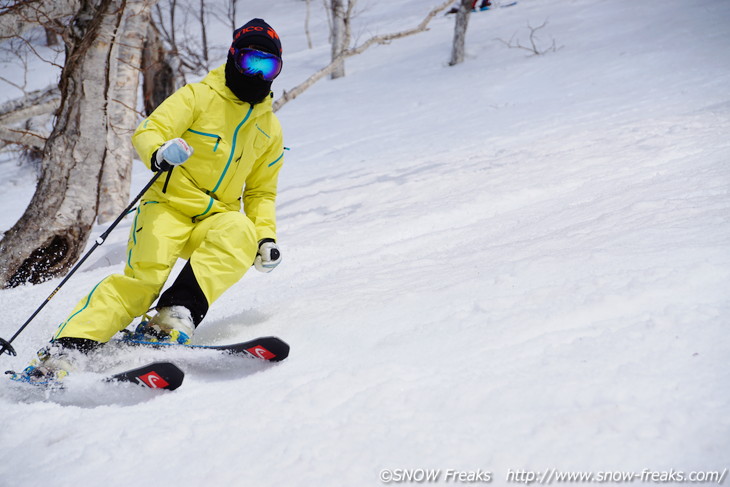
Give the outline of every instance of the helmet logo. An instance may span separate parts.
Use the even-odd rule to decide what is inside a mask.
[[[242,35],[245,34],[254,32],[263,33],[267,34],[270,37],[274,39],[279,39],[278,34],[271,28],[267,28],[260,26],[250,26],[236,33],[236,39]]]

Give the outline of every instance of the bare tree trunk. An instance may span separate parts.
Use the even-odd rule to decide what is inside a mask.
[[[311,0],[306,0],[306,11],[304,28],[308,46],[309,50],[313,48],[313,45],[310,33],[309,25],[311,10]]]
[[[331,0],[332,18],[332,42],[331,46],[332,60],[336,60],[347,47],[347,20],[346,15],[345,0]],[[331,73],[331,79],[337,79],[345,76],[345,68],[344,59],[340,59]]]
[[[52,29],[47,27],[45,28],[46,46],[52,47],[50,46],[57,46],[59,43],[58,37],[57,33]]]
[[[176,88],[174,69],[170,62],[171,55],[166,48],[155,23],[150,21],[147,28],[146,40],[142,55],[143,87],[143,99],[145,115],[150,115],[159,104],[172,94]]]
[[[202,54],[202,58],[204,63],[204,67],[207,72],[210,69],[209,66],[208,47],[207,32],[205,12],[205,0],[200,0],[199,17],[200,26],[201,32]]]
[[[178,87],[186,84],[186,77],[185,66],[180,54],[185,52],[184,46],[179,46],[176,37],[176,20],[178,5],[177,0],[167,0],[166,16],[158,1],[155,10],[156,14],[153,19],[160,35],[162,42],[166,43],[165,62],[172,70],[175,86]],[[193,62],[192,69],[196,68],[195,63],[197,57],[197,53],[191,56]]]
[[[66,272],[77,259],[83,250],[97,213],[97,196],[102,170],[107,154],[107,107],[112,103],[109,97],[113,81],[110,77],[110,61],[116,33],[121,23],[125,4],[124,0],[82,0],[80,8],[64,35],[67,46],[67,58],[60,78],[61,101],[53,130],[45,145],[41,169],[41,177],[32,200],[22,217],[4,236],[0,244],[0,253],[3,257],[0,267],[0,286],[11,287],[28,282],[37,283]]]
[[[238,0],[228,0],[226,4],[227,13],[227,17],[229,20],[232,33],[238,27],[237,22],[237,4]]]
[[[113,44],[109,62],[109,68],[111,84],[110,103],[107,109],[108,125],[107,138],[107,154],[103,167],[98,198],[98,223],[105,223],[113,220],[128,205],[132,165],[134,152],[131,142],[131,136],[136,126],[138,115],[136,111],[142,52],[146,30],[149,23],[152,0],[127,0],[122,20],[117,31],[118,40]]]
[[[452,66],[463,62],[465,55],[465,41],[472,1],[470,0],[461,0],[456,16],[451,58],[449,65]]]

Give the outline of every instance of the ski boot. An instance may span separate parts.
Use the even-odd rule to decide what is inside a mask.
[[[185,345],[190,344],[195,326],[190,312],[185,306],[172,306],[160,308],[155,316],[150,319],[143,320],[137,327],[134,332],[128,335],[127,340],[137,341],[171,343],[176,343]]]
[[[61,387],[61,382],[69,373],[78,370],[78,358],[74,356],[80,352],[74,350],[70,350],[56,343],[52,343],[38,350],[37,355],[22,372],[18,373],[8,371],[12,380],[42,386],[52,386]]]

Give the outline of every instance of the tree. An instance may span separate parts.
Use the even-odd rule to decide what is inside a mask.
[[[190,1],[166,0],[161,0],[156,3],[153,18],[155,25],[167,51],[166,56],[166,62],[174,71],[174,77],[184,85],[187,81],[187,74],[202,75],[211,70],[210,61],[211,57],[216,58],[216,53],[212,57],[210,51],[225,51],[218,46],[210,46],[208,40],[208,19],[214,17],[220,20],[222,16],[211,9],[205,0]],[[226,0],[225,7],[227,12],[236,15],[237,4],[236,0]],[[226,20],[234,26],[233,19]]]
[[[350,42],[350,22],[352,13],[356,0],[348,0],[346,8],[345,5],[345,0],[331,0],[331,43],[332,61],[337,60],[336,64],[331,73],[331,79],[337,79],[345,76],[344,58],[339,57],[348,47]]]
[[[312,50],[313,46],[309,27],[309,23],[311,15],[311,0],[306,0],[306,13],[305,18],[304,29],[307,40],[308,48]]]
[[[170,51],[166,48],[156,25],[151,20],[147,27],[147,34],[142,54],[141,67],[143,75],[143,86],[142,90],[145,115],[150,115],[158,105],[174,92],[177,86],[174,66],[177,60],[177,56],[171,55]]]
[[[460,0],[460,2],[456,15],[454,34],[451,57],[449,64],[451,66],[464,62],[465,52],[465,45],[466,33],[468,25],[469,15],[471,10],[472,0]]]
[[[110,85],[107,95],[110,102],[107,108],[107,113],[106,154],[104,158],[98,196],[99,207],[97,213],[98,222],[103,223],[111,221],[128,205],[132,163],[135,153],[130,141],[131,136],[137,124],[138,114],[136,110],[138,94],[139,77],[143,47],[145,43],[145,34],[150,21],[151,0],[125,0],[120,22],[116,30],[116,38],[112,45],[109,59]]]
[[[61,96],[53,130],[44,145],[40,179],[33,197],[23,216],[4,236],[0,243],[0,286],[11,287],[27,282],[36,283],[64,273],[72,266],[83,250],[97,213],[104,171],[116,171],[115,165],[105,169],[105,164],[118,156],[115,151],[125,151],[110,141],[110,134],[124,138],[129,145],[127,110],[135,112],[137,77],[130,75],[140,67],[133,55],[136,33],[130,37],[122,34],[134,25],[143,25],[152,0],[80,0],[78,9],[63,34],[67,52],[59,83]],[[122,49],[130,49],[123,62],[117,57]]]

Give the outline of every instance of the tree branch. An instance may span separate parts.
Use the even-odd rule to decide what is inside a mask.
[[[0,125],[0,142],[2,142],[6,145],[17,145],[39,150],[43,150],[48,137],[25,130],[12,129]]]
[[[516,43],[514,41],[517,34],[513,35],[508,42],[498,38],[497,40],[509,48],[526,50],[534,55],[542,55],[548,52],[555,52],[561,48],[557,47],[554,38],[550,47],[545,49],[540,48],[536,40],[536,35],[537,31],[543,28],[547,25],[548,21],[546,19],[540,26],[532,27],[529,23],[527,27],[530,31],[529,40],[531,46],[523,46],[518,39]]]
[[[339,63],[346,58],[360,54],[372,46],[378,44],[386,44],[394,40],[413,35],[427,30],[428,25],[434,17],[444,10],[451,4],[453,0],[448,0],[431,10],[427,16],[415,27],[394,33],[374,36],[369,39],[359,46],[347,49],[343,51],[329,64],[313,74],[306,80],[289,91],[285,90],[281,97],[276,100],[273,105],[273,110],[276,111],[288,102],[294,99],[300,95],[315,83],[321,79],[327,76],[338,67]]]
[[[43,0],[25,0],[15,2],[12,6],[0,11],[0,39],[4,39],[21,36],[27,30],[39,24],[43,25],[48,24],[66,17],[73,16],[80,6],[80,0],[55,0],[51,1]]]
[[[52,85],[44,89],[31,92],[25,96],[20,98],[8,101],[0,105],[0,123],[4,126],[20,122],[39,115],[50,114],[57,108],[60,101],[60,91],[57,85]]]

